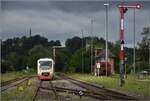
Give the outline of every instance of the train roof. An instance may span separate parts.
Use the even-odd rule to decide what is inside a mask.
[[[41,58],[37,60],[40,61],[47,61],[45,60],[53,61],[53,59],[51,58]]]

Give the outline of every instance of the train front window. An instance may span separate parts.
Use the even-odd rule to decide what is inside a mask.
[[[52,68],[52,61],[41,61],[39,62],[40,64],[40,68],[43,69],[48,69]]]

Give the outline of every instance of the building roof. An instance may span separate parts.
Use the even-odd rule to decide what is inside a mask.
[[[105,50],[104,49],[102,50],[97,54],[96,58],[105,58]],[[113,53],[108,50],[108,57],[110,58],[114,58],[115,56]]]

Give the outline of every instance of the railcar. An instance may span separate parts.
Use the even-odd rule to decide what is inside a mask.
[[[99,62],[100,64],[99,71],[97,65],[95,65],[95,70],[94,70],[96,74],[102,75],[106,75],[106,71],[107,71],[107,75],[111,75],[112,74],[111,71],[111,65],[108,61],[107,64],[107,70],[106,67],[106,62]],[[99,72],[99,73],[98,74],[98,72]]]
[[[107,71],[107,75],[110,75],[111,73],[111,65],[108,61],[107,64],[107,70],[106,67],[106,62],[101,62],[100,74],[102,75],[106,75],[106,71]]]
[[[37,62],[37,69],[38,79],[41,80],[53,80],[54,76],[54,60],[50,58],[40,58]]]

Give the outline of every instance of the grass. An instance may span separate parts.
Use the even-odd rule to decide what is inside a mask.
[[[107,76],[109,77],[103,76],[99,77],[90,75],[91,74],[78,74],[74,73],[68,74],[70,73],[66,74],[71,77],[76,79],[81,80],[92,83],[104,86],[106,88],[107,88],[123,92],[134,95],[138,95],[143,97],[145,98],[149,98],[150,96],[150,80],[144,80],[146,81],[142,80],[144,81],[137,80],[137,79],[138,78],[133,75],[128,75],[126,81],[125,85],[122,87],[119,86],[119,75]]]
[[[14,88],[9,91],[6,91],[1,93],[1,97],[2,101],[32,101],[33,97],[34,94],[36,89],[37,89],[37,81],[36,83],[35,79],[30,79],[31,85],[27,85],[27,82],[24,82]],[[19,90],[19,87],[23,87],[23,90]]]
[[[142,97],[146,98],[150,97],[150,80],[144,79],[146,80],[138,80],[136,76],[132,75],[128,75],[126,81],[125,85],[122,87],[119,86],[119,75],[117,74],[111,76],[105,77],[106,76],[99,77],[93,76],[89,74],[70,73],[66,74],[71,77],[76,79],[85,81],[96,84],[104,86],[106,88],[107,88],[123,92],[126,92],[130,94],[142,96]],[[20,71],[22,72],[13,72],[2,74],[1,75],[1,81],[5,81],[21,77],[26,76],[31,76],[36,75],[36,71],[32,71],[28,72]],[[13,94],[17,93],[18,92],[14,92]],[[10,95],[11,97],[11,94]]]
[[[32,71],[34,70],[30,71],[19,71],[15,72],[17,71],[12,72],[8,72],[8,73],[1,74],[1,80],[2,82],[5,81],[11,80],[16,78],[20,78],[26,76],[32,76],[36,75],[36,71]]]
[[[33,97],[34,94],[37,87],[37,83],[38,84],[36,80],[37,79],[31,79],[27,82],[24,82],[15,87],[15,88],[9,90],[11,91],[5,91],[1,93],[1,97],[2,101],[13,101],[11,100],[16,101],[32,101]],[[26,76],[34,76],[36,75],[36,71],[32,71],[34,70],[30,71],[26,72],[28,71],[12,72],[11,72],[3,74],[1,74],[1,81],[7,81],[12,79],[19,78]],[[28,85],[29,83],[30,81],[30,85]]]

